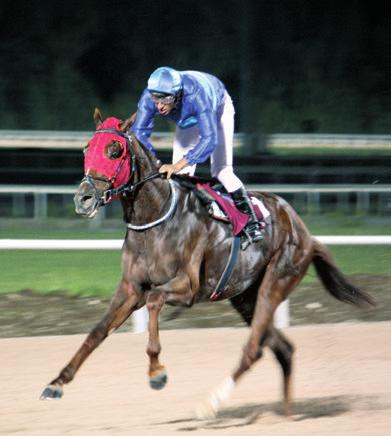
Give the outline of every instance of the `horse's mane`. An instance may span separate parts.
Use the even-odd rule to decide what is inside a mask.
[[[192,176],[188,174],[175,174],[171,176],[174,180],[178,181],[179,184],[185,186],[190,186],[195,187],[198,183],[203,184],[209,183],[212,186],[218,185],[220,183],[217,179],[212,177],[208,177]]]

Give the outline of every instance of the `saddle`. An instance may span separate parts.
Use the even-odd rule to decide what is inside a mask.
[[[228,223],[231,223],[233,235],[230,254],[225,268],[214,290],[209,298],[214,301],[219,300],[222,296],[227,287],[235,266],[240,250],[245,250],[250,243],[244,229],[248,221],[249,217],[237,209],[230,195],[220,183],[215,179],[206,179],[192,176],[176,174],[172,176],[180,185],[192,191],[207,209],[210,216],[214,219]],[[259,221],[262,227],[266,226],[265,219],[269,217],[270,213],[266,208],[261,200],[250,193],[248,193]]]
[[[222,184],[219,183],[217,179],[210,179],[193,176],[176,174],[172,177],[182,186],[191,190],[206,208],[211,218],[231,224],[233,235],[236,236],[240,234],[248,223],[248,216],[237,209],[230,195],[225,189]],[[250,191],[249,195],[260,224],[263,229],[266,226],[265,219],[270,216],[270,212],[266,208],[261,200],[254,196]]]

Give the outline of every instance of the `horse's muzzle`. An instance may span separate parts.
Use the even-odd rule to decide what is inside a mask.
[[[102,193],[97,190],[95,186],[90,183],[83,181],[80,185],[74,197],[75,210],[77,214],[87,218],[91,219],[95,217],[102,202]]]

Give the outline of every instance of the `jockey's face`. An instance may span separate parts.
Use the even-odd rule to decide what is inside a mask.
[[[154,103],[160,115],[166,116],[167,115],[172,111],[175,106],[176,98],[174,95],[158,93],[156,92],[151,92],[151,96]]]
[[[175,104],[175,102],[169,103],[164,103],[160,101],[154,101],[155,105],[160,115],[165,116],[169,114],[174,108]]]

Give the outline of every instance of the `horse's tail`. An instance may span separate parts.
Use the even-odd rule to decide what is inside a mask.
[[[322,244],[317,240],[313,238],[314,244],[314,253],[313,262],[318,276],[324,286],[330,294],[340,301],[363,307],[374,306],[376,305],[375,301],[370,295],[351,284],[338,268],[335,264],[327,247]]]

